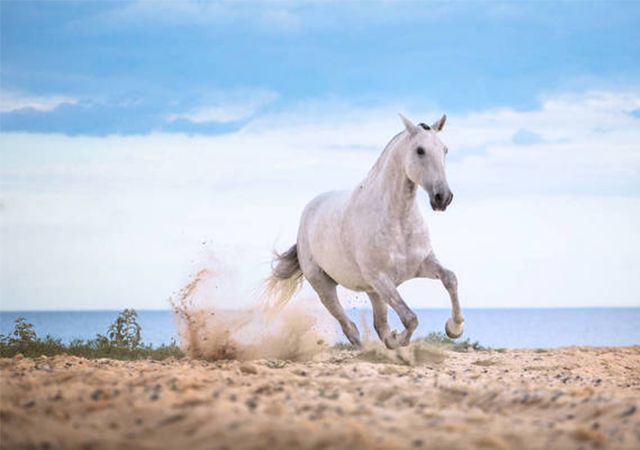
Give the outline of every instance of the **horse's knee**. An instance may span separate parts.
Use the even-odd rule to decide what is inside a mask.
[[[457,289],[457,278],[454,272],[450,270],[446,269],[442,269],[440,274],[440,278],[443,284],[447,290]]]

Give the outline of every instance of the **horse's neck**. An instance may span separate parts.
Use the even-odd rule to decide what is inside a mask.
[[[396,137],[389,144],[363,183],[363,189],[367,190],[377,202],[382,200],[385,212],[386,210],[392,219],[396,218],[401,220],[409,216],[415,212],[416,204],[416,185],[407,178],[401,159],[397,153],[399,151],[398,144],[402,140]]]

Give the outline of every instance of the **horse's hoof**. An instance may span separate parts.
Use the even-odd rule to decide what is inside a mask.
[[[397,349],[401,344],[401,336],[394,330],[387,335],[383,341],[386,347],[391,350]]]
[[[455,322],[452,318],[449,318],[446,323],[445,327],[445,331],[448,337],[454,339],[459,337],[463,334],[464,328],[464,321],[459,324]]]
[[[399,337],[400,345],[404,347],[409,345],[411,340],[411,334],[409,331],[405,330],[406,331],[403,331]]]

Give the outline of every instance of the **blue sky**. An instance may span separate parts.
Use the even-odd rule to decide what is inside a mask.
[[[218,133],[240,128],[250,117],[203,122],[168,117],[212,103],[224,104],[230,91],[236,100],[250,101],[252,96],[267,97],[248,109],[260,112],[285,109],[290,105],[318,98],[337,97],[365,106],[400,100],[418,107],[431,106],[458,112],[501,106],[525,109],[536,106],[539,96],[567,89],[638,85],[640,45],[640,5],[636,2],[532,2],[528,3],[502,2],[348,2],[344,4],[325,2],[210,3],[150,2],[2,2],[2,89],[25,95],[66,97],[74,103],[62,103],[53,111],[39,111],[27,108],[2,112],[3,131],[58,132],[68,134],[144,134],[152,131]]]
[[[68,309],[167,308],[167,299],[204,263],[223,267],[238,292],[224,295],[224,307],[249,303],[252,291],[269,270],[270,252],[293,244],[302,207],[318,192],[351,188],[364,177],[389,139],[401,129],[398,111],[417,121],[431,122],[446,112],[449,118],[441,137],[448,146],[447,175],[456,199],[444,215],[430,212],[424,193],[419,198],[439,259],[459,275],[462,307],[640,306],[640,55],[640,2],[172,2],[38,2],[2,0],[0,12],[0,309]],[[409,305],[416,307],[449,307],[447,296],[440,284],[421,280],[400,287]],[[358,303],[359,299],[343,291],[344,301]],[[301,296],[315,296],[307,287]]]

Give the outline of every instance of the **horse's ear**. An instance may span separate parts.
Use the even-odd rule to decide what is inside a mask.
[[[446,122],[447,118],[446,114],[443,114],[443,115],[439,120],[434,123],[433,124],[431,128],[435,131],[438,132],[442,130],[443,129]]]
[[[417,133],[418,129],[418,127],[411,122],[411,121],[401,114],[399,114],[400,117],[407,131],[411,135],[413,135]]]

